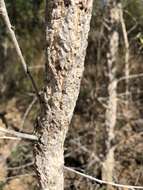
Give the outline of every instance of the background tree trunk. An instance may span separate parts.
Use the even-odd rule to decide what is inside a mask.
[[[37,125],[35,126],[36,132],[39,137],[39,141],[35,147],[35,168],[39,179],[40,189],[45,190],[64,190],[63,175],[64,158],[63,156],[64,150],[63,146],[67,130],[72,117],[73,112],[79,92],[81,79],[84,68],[84,62],[89,28],[92,8],[92,0],[46,0],[46,40],[47,44],[46,49],[46,83],[44,91],[42,95],[42,109],[37,121]]]
[[[114,156],[114,151],[115,147],[113,143],[115,136],[115,128],[117,117],[117,86],[116,69],[118,56],[117,55],[118,51],[119,39],[119,35],[118,30],[120,19],[120,2],[117,0],[109,0],[108,3],[107,7],[108,25],[108,36],[107,36],[109,43],[107,55],[107,61],[109,80],[108,90],[109,98],[108,103],[108,107],[106,111],[105,120],[106,118],[105,123],[108,137],[106,142],[107,150],[106,158],[103,164],[102,176],[103,180],[109,181],[111,182],[113,181],[114,163],[115,165]],[[107,189],[112,189],[112,186]]]

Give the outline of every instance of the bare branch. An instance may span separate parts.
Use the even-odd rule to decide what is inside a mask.
[[[94,181],[101,184],[111,185],[112,186],[125,188],[132,189],[143,189],[143,186],[135,186],[127,185],[119,184],[115,183],[102,180],[100,180],[94,177],[80,172],[75,170],[76,169],[73,169],[69,167],[64,166],[64,167],[66,170],[74,173],[81,176],[93,181]]]
[[[141,77],[143,77],[143,73],[138,73],[140,74],[133,74],[128,76],[128,78],[129,79],[133,79]],[[123,80],[126,80],[127,78],[126,76],[122,76],[124,77],[119,78],[117,82],[119,83],[120,82]]]
[[[82,150],[92,156],[95,161],[97,162],[101,162],[101,159],[100,161],[99,157],[96,156],[95,153],[93,153],[89,150],[83,145],[79,142],[81,141],[77,142],[74,138],[73,140],[72,138],[70,142],[76,145]]]
[[[29,78],[31,82],[37,96],[40,101],[41,99],[37,86],[31,73],[29,70],[28,65],[27,65],[25,60],[23,56],[20,48],[15,34],[12,27],[7,11],[6,7],[5,2],[4,0],[0,0],[0,12],[3,18],[6,25],[12,41],[13,41],[13,43],[15,47],[17,53],[19,57],[25,73]]]
[[[30,70],[35,69],[39,70],[37,69],[42,69],[46,68],[42,65],[37,65],[35,66],[29,66],[29,68]]]
[[[8,167],[7,170],[17,170],[21,169],[32,166],[33,164],[34,166],[34,161],[31,162],[26,164],[25,164],[15,167]]]
[[[23,130],[24,124],[27,117],[33,106],[36,102],[37,101],[37,97],[34,97],[32,101],[29,105],[25,112],[21,123],[20,130],[20,131]]]
[[[7,177],[5,181],[11,180],[15,178],[19,178],[29,176],[35,176],[37,174],[33,173],[28,173],[24,174],[21,174],[13,176]]]
[[[72,172],[83,177],[96,182],[100,184],[107,184],[117,187],[121,187],[131,189],[143,189],[143,187],[141,186],[136,186],[126,185],[115,183],[105,181],[98,179],[94,177],[80,172],[70,167],[64,166],[64,169],[70,172]],[[8,170],[12,170],[17,169],[15,170],[31,166],[35,163],[33,162],[31,162],[17,167],[15,167],[11,168],[13,167],[8,168]],[[36,175],[33,173],[29,173],[31,174],[24,174],[13,176],[6,178],[7,180],[19,177],[27,176],[32,175]]]
[[[132,13],[127,10],[124,10],[124,14],[125,12],[129,17],[130,15],[130,17],[134,23],[132,27],[129,29],[127,33],[128,35],[136,29],[138,25],[136,18],[132,16],[134,15],[130,14]]]
[[[5,136],[0,136],[0,139],[4,139],[15,140],[21,140],[21,138],[17,137]]]
[[[38,140],[38,137],[34,135],[28,134],[23,133],[14,131],[12,130],[1,128],[0,127],[0,132],[10,134],[15,136],[19,138],[22,138],[32,140]]]
[[[123,38],[124,38],[125,50],[125,69],[126,83],[126,92],[128,95],[129,87],[129,73],[130,75],[129,70],[129,45],[128,36],[125,23],[124,21],[123,14],[122,5],[120,4],[121,5],[120,8],[120,20],[122,28]],[[127,94],[126,96],[128,97]]]

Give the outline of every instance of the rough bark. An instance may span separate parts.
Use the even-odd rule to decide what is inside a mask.
[[[79,92],[81,79],[84,68],[84,62],[87,43],[88,32],[90,27],[90,22],[92,7],[92,0],[47,0],[46,11],[46,60],[46,84],[42,96],[43,101],[41,113],[37,119],[37,124],[35,127],[39,140],[35,147],[35,166],[39,181],[40,189],[45,190],[64,190],[64,184],[63,173],[64,159],[63,155],[64,151],[63,146],[67,130],[72,117],[73,112]]]
[[[106,143],[107,147],[107,151],[106,158],[103,164],[102,176],[103,180],[112,182],[113,181],[114,167],[115,162],[114,159],[114,151],[115,147],[113,144],[115,136],[115,128],[117,116],[117,88],[116,69],[118,51],[118,47],[119,39],[118,29],[120,18],[119,12],[120,8],[120,2],[116,0],[109,0],[108,3],[107,9],[108,21],[108,37],[109,45],[107,55],[107,62],[109,77],[108,93],[109,93],[108,107],[106,111],[105,120],[106,118],[105,123],[108,137]],[[111,187],[107,188],[108,189],[112,189]]]

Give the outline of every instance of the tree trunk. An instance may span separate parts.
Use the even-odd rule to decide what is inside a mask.
[[[114,159],[114,151],[115,147],[113,144],[115,136],[115,128],[117,117],[117,85],[116,70],[118,55],[118,51],[119,37],[118,30],[120,19],[120,13],[119,15],[120,8],[120,4],[118,0],[109,0],[108,3],[107,7],[108,25],[108,36],[109,45],[108,43],[107,62],[109,78],[108,93],[109,94],[108,107],[106,111],[105,120],[106,118],[105,122],[107,133],[107,139],[106,143],[107,147],[107,151],[106,158],[103,164],[102,176],[103,180],[112,182],[113,181],[114,167],[115,162]],[[112,189],[111,185],[110,187],[107,187],[107,189]]]
[[[64,190],[63,168],[64,164],[64,159],[63,155],[64,151],[63,147],[65,138],[73,113],[76,102],[79,92],[81,79],[84,68],[84,62],[87,45],[87,39],[90,26],[90,22],[92,7],[92,0],[47,0],[46,11],[46,74],[46,84],[42,95],[42,109],[36,123],[35,129],[38,136],[39,140],[35,147],[34,154],[35,152],[35,164],[36,172],[39,180],[40,190]]]
[[[129,62],[130,54],[129,50],[129,46],[128,33],[126,27],[125,21],[123,15],[123,8],[121,5],[120,10],[120,20],[122,28],[123,38],[124,38],[125,50],[125,70],[126,84],[126,88],[125,93],[126,91],[126,101],[127,103],[126,104],[128,109],[129,103],[129,97],[130,99],[129,94],[129,77],[130,73]]]

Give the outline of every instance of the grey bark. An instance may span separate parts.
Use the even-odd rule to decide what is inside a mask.
[[[129,77],[130,73],[129,62],[130,55],[129,46],[128,33],[126,27],[126,25],[124,19],[123,12],[123,8],[121,4],[120,11],[120,20],[122,28],[123,38],[124,38],[125,50],[125,69],[126,85],[126,93],[127,107],[128,109],[129,97]]]
[[[108,0],[107,8],[108,26],[108,30],[107,34],[108,42],[107,62],[109,79],[108,92],[109,94],[108,107],[106,111],[105,119],[106,119],[105,123],[107,132],[107,139],[106,143],[107,147],[107,151],[106,158],[103,164],[102,173],[102,178],[103,180],[112,182],[113,181],[114,171],[115,162],[114,157],[114,151],[115,147],[113,144],[115,136],[115,129],[117,117],[117,85],[116,70],[118,58],[119,33],[118,30],[120,19],[120,1],[118,0]],[[106,188],[112,190],[112,187],[110,186]]]
[[[37,124],[35,127],[39,140],[35,148],[35,168],[39,181],[40,189],[45,190],[63,190],[64,188],[63,168],[64,164],[64,159],[63,155],[64,151],[63,147],[65,138],[73,113],[80,87],[80,83],[84,68],[84,62],[87,45],[87,39],[90,26],[90,22],[93,0],[46,0],[46,40],[47,44],[46,49],[46,83],[42,97],[43,100],[41,113],[37,119]]]

